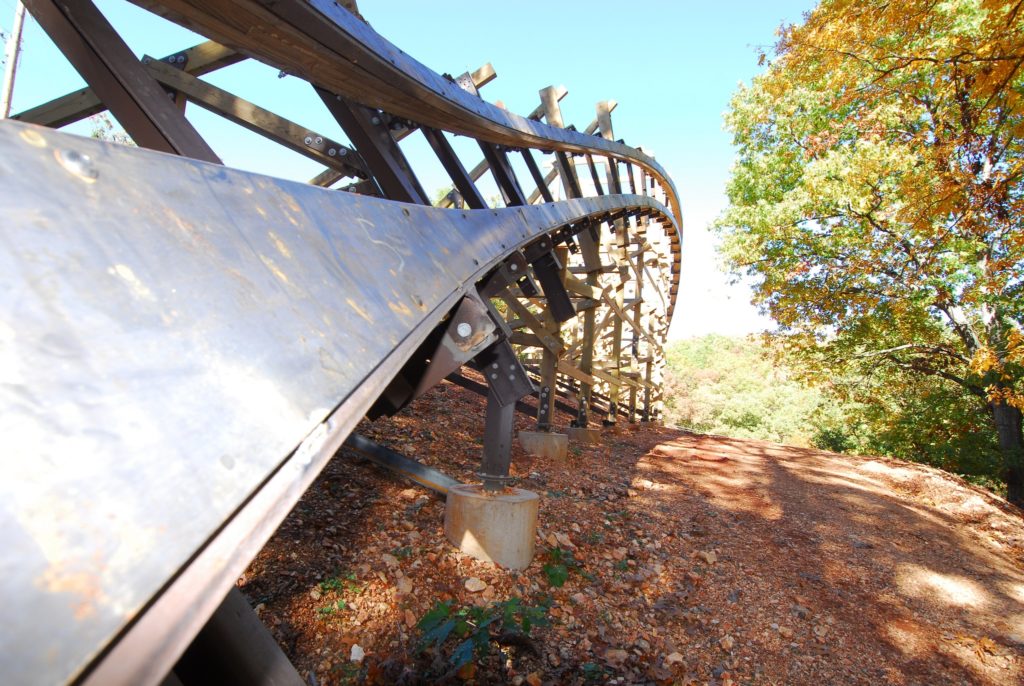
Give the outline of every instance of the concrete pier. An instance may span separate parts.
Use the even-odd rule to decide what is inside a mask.
[[[566,459],[568,447],[568,438],[566,434],[541,431],[519,431],[518,440],[524,451],[531,455],[563,461]]]
[[[477,559],[493,562],[504,568],[516,570],[523,569],[529,565],[533,557],[540,497],[536,493],[516,488],[509,488],[496,492],[485,491],[481,485],[463,484],[448,490],[444,526],[446,537],[463,552]]]
[[[601,430],[597,428],[569,427],[567,430],[569,440],[575,443],[591,445],[595,445],[600,444]]]

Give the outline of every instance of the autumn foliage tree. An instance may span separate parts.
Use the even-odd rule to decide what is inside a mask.
[[[914,378],[930,377],[984,406],[998,440],[1010,500],[1024,505],[1024,438],[1022,432],[1024,357],[1024,233],[1022,225],[1024,141],[1024,1],[968,0],[823,0],[801,25],[784,28],[765,72],[735,95],[727,120],[740,154],[728,189],[730,206],[718,222],[726,257],[733,268],[755,277],[757,302],[775,318],[792,354],[817,364],[823,377],[873,377],[872,387],[893,395],[915,392]]]

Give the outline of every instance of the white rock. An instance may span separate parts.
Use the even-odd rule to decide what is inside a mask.
[[[482,591],[487,588],[488,585],[480,579],[475,577],[471,577],[466,580],[464,585],[467,590],[474,593]]]
[[[358,644],[354,644],[351,649],[350,657],[350,661],[356,663],[360,663],[364,660],[365,656],[365,652],[363,648]]]

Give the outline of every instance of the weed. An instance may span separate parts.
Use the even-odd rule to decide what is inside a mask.
[[[393,555],[400,560],[408,559],[413,553],[413,548],[410,546],[404,546],[392,550]]]
[[[338,573],[337,575],[324,581],[320,582],[319,587],[322,592],[333,592],[340,593],[349,592],[358,594],[364,590],[363,585],[358,582],[356,574],[353,572]]]
[[[574,571],[589,580],[593,580],[594,576],[586,571],[573,555],[572,550],[564,550],[559,547],[554,547],[548,551],[551,561],[543,566],[542,570],[549,584],[554,587],[562,587],[568,579],[570,571]]]
[[[419,620],[417,626],[422,634],[415,652],[433,651],[438,652],[453,639],[458,640],[447,659],[452,673],[473,660],[485,658],[490,652],[493,643],[501,636],[503,642],[514,641],[517,636],[519,641],[529,643],[529,634],[534,627],[549,625],[548,612],[552,600],[546,599],[536,606],[525,605],[518,597],[502,602],[492,603],[483,607],[473,606],[454,608],[451,601],[439,602]],[[492,635],[492,629],[498,633]]]
[[[592,662],[588,662],[581,665],[581,669],[585,683],[590,683],[602,681],[606,677],[607,673],[604,667],[599,664]]]
[[[339,600],[335,602],[319,608],[317,610],[317,614],[321,617],[327,617],[332,615],[336,612],[344,611],[347,607],[347,602],[344,600]]]

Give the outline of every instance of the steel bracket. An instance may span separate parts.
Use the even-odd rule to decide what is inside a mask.
[[[526,259],[530,261],[535,274],[539,280],[552,315],[559,323],[567,321],[576,316],[576,311],[573,306],[571,299],[562,281],[562,265],[553,251],[554,241],[550,236],[545,236],[525,247],[524,252]]]
[[[417,398],[453,372],[469,362],[488,347],[496,343],[505,335],[495,320],[491,310],[475,290],[470,290],[462,299],[451,315],[448,325],[412,395],[412,399]]]
[[[502,407],[513,405],[523,397],[535,393],[536,389],[526,370],[518,359],[511,345],[506,338],[502,338],[476,356],[474,364],[486,378],[492,393]]]
[[[160,61],[165,63],[180,70],[184,70],[187,66],[188,60],[188,51],[181,51],[161,58]]]
[[[484,282],[481,288],[482,295],[487,298],[492,297],[511,284],[516,284],[526,297],[534,297],[540,293],[538,286],[528,272],[528,260],[521,251],[514,251],[498,266]]]

